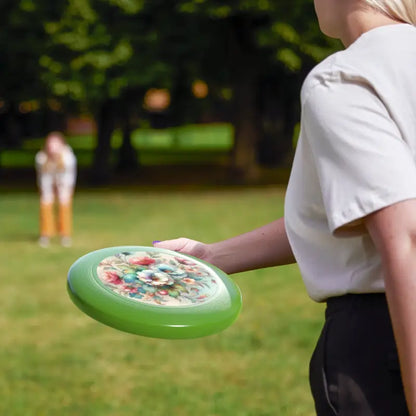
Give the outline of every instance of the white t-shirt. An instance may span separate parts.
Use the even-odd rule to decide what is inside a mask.
[[[384,285],[380,257],[371,239],[362,224],[362,218],[377,210],[403,200],[416,198],[416,27],[406,24],[398,24],[379,27],[365,33],[345,50],[334,54],[315,67],[305,80],[301,93],[302,111],[301,130],[286,196],[285,207],[285,219],[288,236],[310,297],[317,301],[323,301],[329,297],[352,293],[384,292]]]
[[[76,167],[77,163],[76,158],[72,150],[69,146],[65,146],[61,154],[58,162],[48,160],[47,154],[42,150],[37,153],[35,159],[35,163],[37,174],[37,181],[41,196],[42,201],[46,203],[50,203],[54,201],[56,191],[59,201],[64,203],[68,202],[72,195],[76,180]]]

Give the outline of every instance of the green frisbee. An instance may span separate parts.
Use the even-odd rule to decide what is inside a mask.
[[[222,331],[234,322],[238,315],[242,305],[241,293],[237,285],[223,272],[214,266],[188,255],[160,248],[139,246],[122,246],[101,249],[87,254],[76,261],[69,270],[67,282],[68,293],[77,307],[92,318],[118,330],[149,337],[174,339],[202,337]]]

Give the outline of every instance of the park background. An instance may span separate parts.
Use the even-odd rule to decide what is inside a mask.
[[[243,294],[243,310],[235,323],[222,333],[195,340],[179,341],[151,339],[125,334],[99,324],[75,309],[66,292],[66,274],[72,262],[89,251],[113,245],[150,245],[152,241],[183,236],[210,242],[250,230],[282,215],[284,194],[299,128],[299,92],[305,76],[315,64],[340,48],[339,43],[320,35],[311,0],[236,0],[225,2],[210,0],[18,0],[3,0],[0,6],[0,207],[0,291],[2,310],[0,317],[0,414],[11,416],[127,416],[196,415],[219,416],[312,416],[314,412],[307,381],[308,361],[321,326],[323,307],[309,300],[296,265],[233,275]],[[42,145],[45,135],[52,130],[64,131],[78,159],[78,179],[74,205],[74,240],[71,249],[54,244],[46,250],[36,244],[38,233],[38,203],[33,157]]]

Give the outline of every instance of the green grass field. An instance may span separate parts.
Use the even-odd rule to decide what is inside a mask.
[[[310,416],[314,414],[307,379],[308,361],[321,325],[323,309],[308,298],[296,265],[245,273],[233,276],[243,292],[243,309],[237,321],[222,333],[195,340],[158,340],[123,333],[96,322],[78,310],[70,301],[66,291],[66,275],[69,267],[78,257],[92,250],[115,245],[150,245],[153,240],[185,236],[210,242],[240,233],[274,219],[282,214],[283,191],[274,188],[158,192],[145,190],[127,193],[114,190],[89,192],[82,190],[75,195],[74,246],[65,249],[56,244],[45,250],[36,245],[38,203],[36,191],[4,193],[0,196],[0,213],[2,220],[0,235],[0,292],[2,309],[0,316],[0,415],[15,416],[196,416]]]

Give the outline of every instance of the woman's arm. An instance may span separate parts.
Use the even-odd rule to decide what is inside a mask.
[[[416,200],[412,199],[395,204],[369,215],[365,221],[370,234],[381,255],[383,264],[387,298],[398,350],[402,375],[409,411],[412,416],[416,416]]]
[[[154,243],[155,246],[189,254],[207,261],[217,266],[225,272],[229,274],[261,268],[293,263],[295,261],[287,236],[285,228],[284,219],[282,218],[264,226],[238,236],[222,241],[210,244],[206,244],[192,240],[182,238]]]

